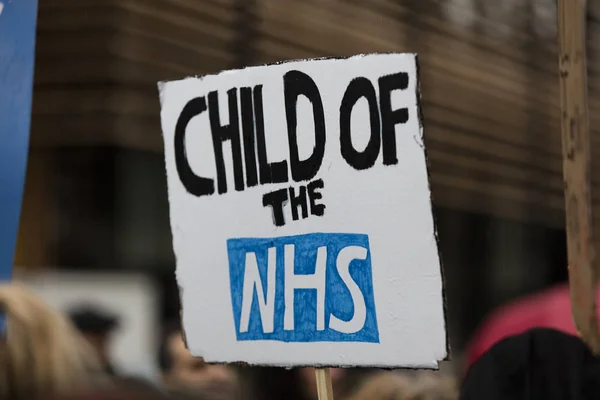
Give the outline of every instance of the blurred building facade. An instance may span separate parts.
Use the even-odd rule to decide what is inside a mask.
[[[419,54],[425,141],[427,147],[442,256],[446,274],[450,336],[459,351],[473,328],[490,308],[512,297],[566,278],[559,111],[555,2],[543,0],[56,0],[40,0],[31,147],[16,260],[18,266],[90,269],[143,270],[160,277],[171,277],[174,269],[156,82],[285,60],[329,56],[336,57],[375,52],[414,52]],[[593,160],[600,151],[598,131],[600,99],[600,49],[593,38],[600,37],[600,14],[597,0],[589,1],[589,86]],[[600,173],[592,175],[595,195],[600,184]],[[165,307],[164,315],[176,315],[176,308]],[[595,196],[596,217],[600,215],[600,200]],[[173,289],[165,288],[166,297],[175,296]]]

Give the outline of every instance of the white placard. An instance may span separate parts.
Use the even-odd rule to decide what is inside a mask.
[[[294,366],[365,366],[434,368],[447,354],[442,277],[435,234],[418,102],[419,98],[416,56],[412,54],[379,54],[341,59],[323,59],[282,63],[159,84],[172,231],[183,310],[183,322],[189,349],[209,362],[245,362],[257,365]]]
[[[158,322],[158,293],[154,284],[145,274],[117,273],[92,273],[49,270],[27,272],[24,267],[25,273],[17,273],[14,279],[27,285],[48,304],[65,313],[71,312],[73,308],[89,305],[119,317],[119,325],[109,340],[108,348],[109,358],[118,372],[127,375],[140,376],[154,380],[160,376],[156,358],[156,344],[159,338],[160,326]]]

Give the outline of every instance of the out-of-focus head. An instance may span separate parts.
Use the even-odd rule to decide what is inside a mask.
[[[495,344],[473,363],[461,384],[460,399],[483,399],[506,400],[530,398],[545,399],[600,399],[600,360],[580,338],[551,328],[535,328],[518,335],[510,336]]]
[[[112,386],[106,386],[99,389],[89,390],[78,393],[73,393],[69,395],[44,397],[35,400],[237,400],[230,388],[219,385],[212,385],[199,387],[194,390],[162,390],[147,382],[146,383],[140,382],[135,383],[116,380]]]
[[[455,379],[447,375],[443,375],[439,373],[430,371],[421,371],[417,372],[387,372],[379,373],[368,379],[348,400],[456,400],[458,399],[458,388]]]
[[[31,400],[43,395],[68,392],[81,386],[91,384],[94,379],[100,377],[97,360],[89,346],[74,328],[65,316],[50,307],[34,294],[19,284],[0,284],[0,312],[6,316],[6,326],[5,335],[0,338],[0,400]]]
[[[228,381],[210,381],[196,386],[192,388],[177,388],[171,389],[170,393],[178,399],[201,400],[237,400],[240,398],[240,394],[238,385],[235,385]]]
[[[234,384],[236,380],[234,371],[230,367],[222,365],[212,365],[206,364],[202,358],[194,357],[189,352],[184,343],[181,329],[178,324],[174,323],[167,327],[164,333],[160,348],[159,361],[164,380],[168,386],[177,387],[189,387],[194,388],[204,386],[208,384],[215,383]]]
[[[68,314],[73,324],[93,348],[101,362],[107,366],[110,365],[108,353],[108,345],[111,335],[118,326],[119,322],[118,317],[101,309],[97,306],[91,305],[81,305],[70,310]]]

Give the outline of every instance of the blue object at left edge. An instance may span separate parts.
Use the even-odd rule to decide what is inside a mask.
[[[0,0],[0,149],[0,281],[7,281],[11,278],[15,247],[20,215],[26,168],[31,120],[37,10],[37,0]],[[4,321],[0,317],[0,331],[3,331]]]

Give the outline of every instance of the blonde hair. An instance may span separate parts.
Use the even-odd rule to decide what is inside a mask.
[[[50,307],[34,294],[19,284],[0,284],[0,313],[6,318],[5,331],[0,333],[0,400],[33,400],[42,394],[47,395],[66,393],[90,383],[92,376],[100,370],[98,362],[82,336],[78,333],[65,316]]]
[[[458,390],[455,379],[449,376],[429,371],[409,372],[399,372],[396,371],[379,373],[367,380],[348,400],[458,400]]]

